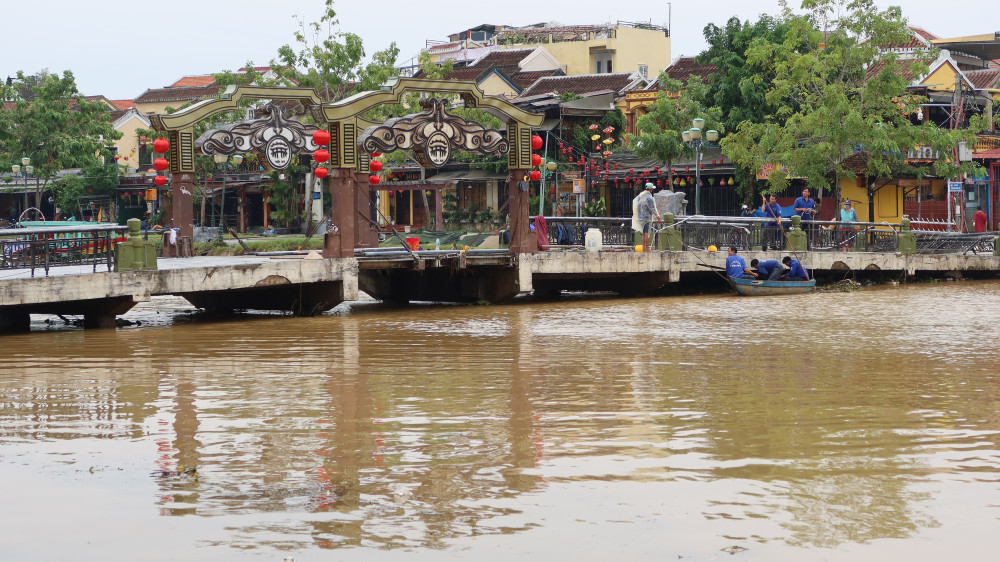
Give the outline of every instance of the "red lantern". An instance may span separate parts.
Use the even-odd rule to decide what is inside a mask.
[[[629,169],[629,174],[633,174],[634,173],[634,169]]]
[[[598,129],[598,125],[596,124],[591,124],[589,127],[590,130],[596,130]]]
[[[724,176],[720,181],[720,186],[726,186],[727,184],[726,179]]]
[[[688,165],[685,169],[685,172],[690,172],[690,168]]]
[[[561,142],[560,141],[559,146],[560,149],[564,149],[564,144],[565,143]]]
[[[316,177],[321,179],[327,177],[329,172],[327,168],[323,167],[320,167],[315,169],[314,173]]]
[[[165,176],[159,175],[157,175],[154,179],[154,184],[158,186],[162,186],[166,184],[166,180]]]
[[[329,144],[331,139],[331,136],[329,132],[324,130],[318,130],[313,133],[313,143],[318,146],[325,146]]]
[[[374,152],[370,154],[371,158],[377,158],[381,156],[383,154],[380,152]]]
[[[369,165],[372,172],[378,172],[382,170],[383,168],[383,164],[381,161],[377,160],[372,160]]]
[[[531,158],[532,166],[538,166],[540,165],[542,161],[542,157],[540,155],[536,154],[532,154]]]
[[[330,153],[323,149],[318,149],[313,153],[313,157],[316,162],[321,163],[328,161],[330,157]]]
[[[153,150],[157,153],[166,153],[169,148],[169,141],[164,138],[159,138],[154,141],[153,146]]]
[[[114,160],[117,161],[120,159],[120,156],[116,154],[115,156],[114,154]]]
[[[128,159],[128,156],[126,156],[122,159],[124,159],[124,161],[128,161],[129,157]]]
[[[372,174],[374,175],[370,175],[369,179],[369,183],[372,185],[376,185],[380,183],[380,177],[377,175]]]
[[[530,178],[532,181],[536,181],[540,180],[541,176],[541,175],[540,171],[536,170],[532,170],[530,174]]]
[[[550,188],[550,194],[553,195],[555,194],[555,188],[553,187],[554,188]]]
[[[531,146],[533,150],[539,150],[543,145],[543,141],[541,137],[537,135],[533,135],[531,138]]]
[[[154,160],[154,168],[159,171],[165,171],[169,166],[168,160],[162,158],[158,158]],[[128,157],[123,158],[127,161]]]

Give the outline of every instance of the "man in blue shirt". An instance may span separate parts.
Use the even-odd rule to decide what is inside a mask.
[[[732,278],[747,278],[755,276],[751,270],[747,267],[743,258],[737,254],[737,249],[734,247],[730,247],[728,256],[726,260],[726,268],[728,276]]]
[[[775,249],[780,249],[782,245],[781,243],[782,233],[780,223],[781,215],[781,208],[777,201],[777,196],[772,194],[768,197],[762,195],[763,201],[760,211],[767,217],[776,219],[776,222],[766,223],[763,225],[771,230],[771,234],[765,232],[764,241],[765,250],[769,245]]]
[[[784,272],[784,268],[782,264],[776,260],[768,260],[761,262],[754,258],[751,262],[751,267],[756,269],[760,274],[760,276],[770,281],[774,281],[778,280]]]
[[[816,201],[810,197],[810,190],[808,187],[802,189],[802,196],[796,199],[793,204],[794,211],[796,215],[800,216],[803,221],[813,220],[816,212]]]
[[[798,260],[793,259],[789,256],[785,256],[782,260],[782,263],[786,266],[790,268],[788,273],[786,275],[786,280],[793,281],[809,281],[809,276],[808,271],[804,268]]]

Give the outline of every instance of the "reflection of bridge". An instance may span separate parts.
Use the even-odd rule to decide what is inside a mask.
[[[684,250],[637,253],[620,244],[595,253],[578,248],[534,253],[512,253],[506,250],[466,250],[415,251],[391,248],[359,250],[352,258],[304,259],[300,256],[263,257],[259,256],[170,259],[159,259],[159,271],[112,271],[92,265],[52,267],[46,277],[34,277],[29,269],[0,270],[0,329],[27,330],[31,314],[83,315],[87,327],[115,326],[115,316],[126,312],[136,303],[157,295],[179,295],[198,307],[217,312],[249,309],[290,311],[299,314],[315,314],[357,297],[359,290],[384,301],[503,302],[524,293],[556,294],[560,291],[608,291],[631,295],[648,293],[687,279],[699,283],[715,275],[706,266],[724,266],[725,254],[686,246]],[[920,272],[987,272],[992,275],[1000,270],[1000,256],[951,250],[951,253],[899,253],[893,249],[881,252],[811,251],[799,253],[804,265],[819,276],[843,276],[852,272],[895,272],[912,276]],[[740,251],[745,258],[773,259],[789,253],[754,249]],[[690,233],[690,240],[707,240],[708,234]]]

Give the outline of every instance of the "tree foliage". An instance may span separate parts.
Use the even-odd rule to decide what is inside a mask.
[[[910,77],[924,75],[933,53],[917,53],[902,62],[889,47],[907,42],[910,36],[899,8],[878,9],[873,0],[807,0],[802,3],[806,13],[796,15],[784,4],[782,19],[787,28],[782,42],[758,37],[747,51],[748,64],[760,67],[774,79],[764,96],[767,105],[775,109],[764,122],[744,121],[722,143],[732,160],[756,172],[764,162],[780,163],[818,188],[833,187],[839,200],[839,177],[853,176],[856,171],[848,166],[847,158],[862,151],[865,176],[890,177],[894,174],[952,176],[973,166],[960,164],[950,157],[959,139],[972,142],[975,129],[947,130],[930,123],[916,124],[915,115],[922,98],[907,93]],[[929,169],[910,166],[903,161],[908,150],[920,146],[931,146],[944,156]],[[787,174],[780,171],[770,176],[768,191],[780,191],[788,184]]]
[[[707,99],[708,89],[699,76],[694,75],[690,77],[686,86],[682,86],[680,81],[672,79],[664,72],[659,78],[661,90],[657,95],[657,100],[647,107],[647,113],[639,118],[636,123],[637,135],[630,138],[630,144],[639,156],[655,158],[665,163],[668,175],[669,185],[673,186],[672,163],[682,156],[694,154],[694,150],[682,141],[682,132],[691,128],[693,119],[700,117],[706,120],[706,129],[714,129],[723,132],[722,113],[718,107],[709,107]]]
[[[97,162],[98,151],[121,137],[121,133],[112,128],[109,106],[97,101],[89,101],[78,91],[72,72],[66,71],[60,75],[43,72],[32,78],[19,71],[15,80],[4,89],[4,98],[13,100],[12,107],[0,109],[0,160],[7,170],[13,164],[19,164],[23,157],[30,157],[36,180],[35,206],[39,206],[41,194],[57,172],[65,169],[89,166]]]

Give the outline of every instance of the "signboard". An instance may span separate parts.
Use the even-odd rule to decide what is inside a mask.
[[[948,181],[948,192],[962,192],[962,182],[958,181]]]
[[[573,194],[584,194],[586,187],[586,183],[585,179],[573,179]]]
[[[762,163],[760,171],[756,174],[756,178],[762,180],[767,180],[772,173],[779,170],[785,173],[788,179],[803,179],[803,176],[795,176],[791,174],[787,165],[775,163]]]

